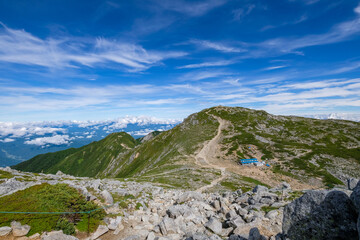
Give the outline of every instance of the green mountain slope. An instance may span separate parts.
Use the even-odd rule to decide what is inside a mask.
[[[136,140],[127,133],[122,132],[120,133],[112,133],[102,140],[93,142],[80,148],[73,148],[57,152],[38,155],[31,159],[12,167],[18,170],[34,172],[55,173],[60,170],[65,173],[77,176],[88,176],[93,177],[104,170],[111,160],[118,156],[118,155],[135,147],[136,145]]]
[[[15,166],[16,169],[37,172],[41,171],[54,173],[58,170],[78,176],[89,176],[127,178],[132,178],[138,181],[149,181],[179,187],[191,188],[195,189],[215,181],[215,187],[227,183],[236,181],[254,184],[260,181],[273,185],[284,180],[302,184],[306,187],[312,186],[316,187],[340,185],[350,177],[360,177],[360,123],[340,120],[320,120],[289,116],[275,116],[265,112],[242,108],[224,107],[221,106],[207,109],[191,115],[180,124],[169,131],[153,134],[144,141],[137,141],[122,133],[120,139],[113,139],[116,135],[107,137],[103,140],[76,150],[69,149],[70,154],[58,152],[66,157],[62,158],[57,155],[40,155],[28,161]],[[269,168],[245,167],[238,164],[238,159],[255,157],[264,160],[272,166]],[[128,140],[126,149],[120,145]]]

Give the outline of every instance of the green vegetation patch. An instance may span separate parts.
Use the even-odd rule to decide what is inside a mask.
[[[220,183],[222,186],[227,188],[231,190],[231,191],[235,191],[241,188],[241,185],[238,184],[233,182],[224,181]]]
[[[250,177],[243,176],[240,178],[244,181],[255,184],[256,185],[262,185],[268,188],[270,188],[272,187],[262,182],[257,180]]]
[[[51,185],[46,183],[46,184],[37,185],[4,197],[0,198],[0,211],[13,212],[84,212],[99,208],[99,206],[92,202],[88,202],[81,193],[65,184],[61,184]],[[71,234],[75,233],[75,227],[82,231],[86,231],[87,229],[88,214],[71,214],[67,215],[51,214],[0,214],[0,226],[10,226],[11,221],[15,220],[27,225],[31,226],[29,236],[35,233],[40,233],[45,231],[62,230],[66,233]],[[94,231],[105,214],[103,210],[100,210],[90,213],[90,231]]]
[[[6,179],[14,177],[14,175],[6,171],[0,170],[0,179]]]
[[[260,209],[264,212],[266,213],[264,214],[266,214],[271,211],[274,210],[280,209],[278,207],[264,206]]]

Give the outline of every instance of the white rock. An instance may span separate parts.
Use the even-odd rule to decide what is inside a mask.
[[[275,219],[278,215],[279,214],[277,210],[271,210],[273,211],[269,211],[265,216],[266,218],[271,219]]]
[[[217,234],[221,234],[222,232],[222,225],[220,221],[213,217],[211,217],[209,221],[206,223],[205,227],[212,231],[213,232]]]
[[[111,194],[106,190],[104,190],[100,193],[101,195],[104,199],[106,204],[111,205],[113,204],[113,198]]]
[[[65,235],[62,231],[54,231],[52,232],[46,233],[41,236],[41,240],[78,240],[78,238],[69,235]]]
[[[109,228],[107,226],[103,225],[99,225],[97,229],[93,234],[90,239],[93,240],[97,239],[101,236],[109,231]]]
[[[30,230],[30,226],[28,225],[21,225],[21,223],[19,222],[13,221],[12,223],[11,221],[11,226],[13,233],[13,234],[15,237],[19,237],[27,235]]]
[[[40,238],[40,234],[38,233],[37,233],[33,234],[33,235],[28,238],[30,239],[36,239]]]
[[[150,232],[147,236],[146,240],[155,240],[156,237],[154,232]]]
[[[5,236],[9,234],[12,230],[12,228],[7,226],[3,227],[0,227],[0,236]]]

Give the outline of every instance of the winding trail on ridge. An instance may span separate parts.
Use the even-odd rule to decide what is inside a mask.
[[[219,121],[219,125],[217,135],[203,146],[203,147],[200,151],[195,157],[195,163],[200,166],[203,167],[208,168],[217,169],[221,171],[221,177],[218,178],[213,180],[209,185],[206,185],[196,190],[197,192],[201,192],[214,186],[221,181],[226,178],[227,175],[225,167],[221,167],[212,163],[217,161],[216,159],[217,153],[217,149],[221,134],[222,130],[227,126],[227,122],[224,120],[216,116],[210,115]],[[214,161],[211,160],[214,159]]]

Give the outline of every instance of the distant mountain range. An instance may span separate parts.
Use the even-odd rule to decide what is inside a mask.
[[[308,115],[304,115],[302,116],[311,118],[320,119],[333,119],[346,120],[355,121],[359,122],[360,120],[360,112],[359,114],[353,113],[331,113],[329,114],[320,114]]]
[[[293,187],[300,186],[301,189],[308,188],[340,185],[345,183],[347,178],[360,178],[360,123],[352,121],[336,120],[322,120],[291,116],[278,116],[251,109],[219,106],[207,109],[191,115],[181,123],[169,130],[147,136],[141,141],[135,139],[126,133],[114,133],[101,140],[79,148],[39,155],[14,167],[19,170],[36,172],[55,173],[59,170],[65,173],[77,176],[100,177],[131,178],[141,181],[163,183],[186,187],[201,182],[214,180],[231,182],[235,178],[240,178],[247,181],[261,181],[273,186],[282,181],[289,181]],[[239,166],[238,161],[244,158],[256,158],[265,162],[271,166],[259,168]]]
[[[16,123],[0,122],[0,167],[10,166],[31,158],[39,154],[58,151],[74,147],[77,148],[101,139],[114,132],[118,132],[123,131],[136,138],[142,137],[153,131],[164,131],[172,128],[181,122],[178,120],[161,120],[150,117],[126,117],[113,120],[97,121],[63,121],[41,122]]]

